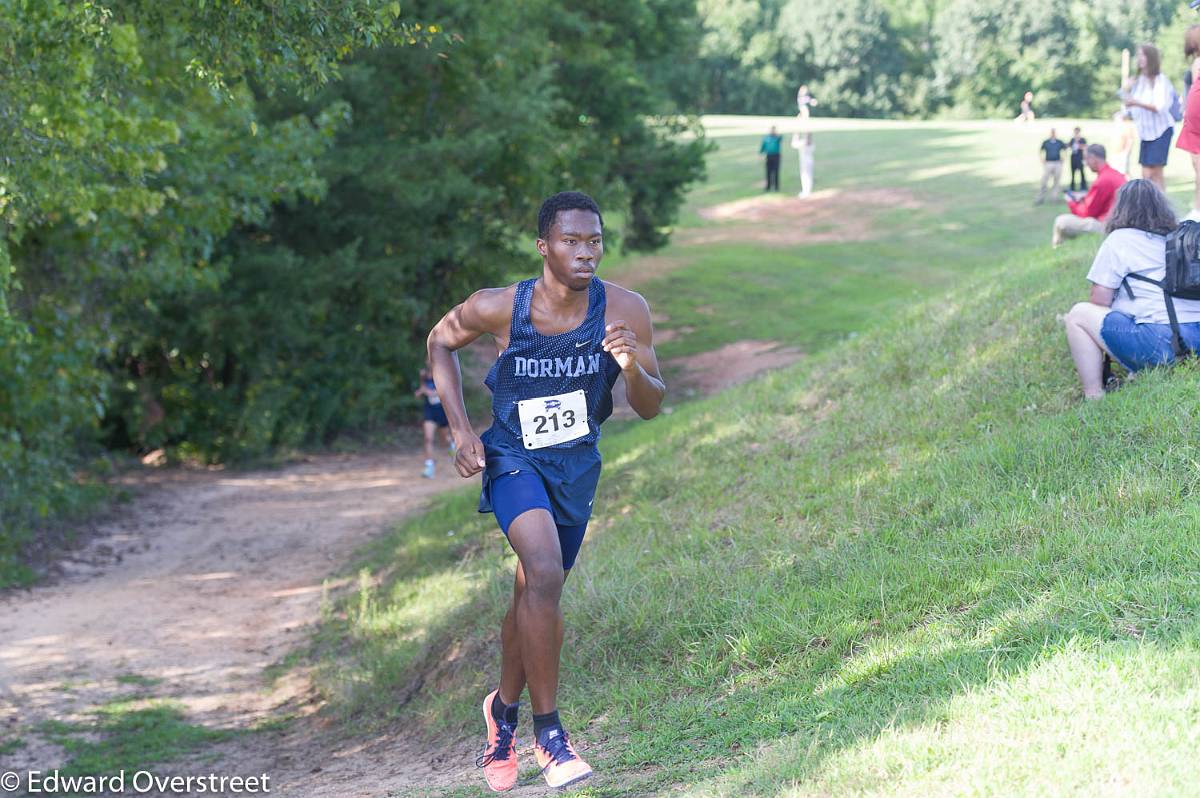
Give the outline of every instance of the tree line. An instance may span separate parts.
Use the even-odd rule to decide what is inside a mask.
[[[1200,19],[1182,0],[1070,0],[1050,3],[1039,0],[1008,0],[996,3],[960,0],[698,0],[703,26],[700,57],[701,110],[711,113],[774,114],[796,113],[795,93],[803,83],[819,101],[818,114],[855,117],[1014,117],[1023,92],[1034,91],[1036,109],[1045,116],[1105,116],[1116,109],[1115,92],[1120,84],[1121,52],[1145,41],[1156,42],[1164,52],[1164,70],[1178,86],[1183,73],[1182,30]]]
[[[608,210],[614,239],[633,250],[661,247],[687,186],[702,176],[705,143],[685,111],[695,106],[694,86],[675,74],[698,45],[700,27],[691,0],[618,0],[601,4],[571,0],[399,2],[302,0],[79,3],[72,0],[15,0],[0,8],[0,327],[0,559],[11,557],[16,531],[71,505],[87,458],[110,449],[143,452],[159,448],[202,461],[233,461],[401,420],[410,413],[409,397],[429,324],[470,289],[530,271],[536,209],[543,196],[566,187],[589,191]]]

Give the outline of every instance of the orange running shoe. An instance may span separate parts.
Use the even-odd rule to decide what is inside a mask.
[[[592,768],[580,758],[571,745],[564,730],[557,727],[549,730],[546,734],[546,746],[542,745],[540,741],[534,745],[535,756],[549,787],[564,788],[592,776]]]
[[[506,791],[512,789],[516,784],[518,772],[515,737],[515,728],[504,722],[497,722],[491,711],[492,704],[498,690],[494,690],[485,697],[483,704],[483,712],[485,719],[487,735],[483,753],[476,760],[477,767],[483,768],[486,781],[493,791]]]

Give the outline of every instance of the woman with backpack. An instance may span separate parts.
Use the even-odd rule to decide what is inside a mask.
[[[1153,182],[1164,192],[1163,169],[1167,163],[1174,126],[1173,106],[1178,105],[1178,97],[1169,79],[1160,72],[1161,57],[1157,48],[1146,42],[1138,47],[1136,56],[1138,69],[1138,77],[1127,79],[1119,95],[1132,116],[1140,141],[1139,162],[1142,166],[1142,177]]]
[[[1067,341],[1087,400],[1104,396],[1103,372],[1106,353],[1131,372],[1152,366],[1170,364],[1176,361],[1173,331],[1163,290],[1151,281],[1162,281],[1166,274],[1166,237],[1177,229],[1176,217],[1166,196],[1150,180],[1136,179],[1122,185],[1106,225],[1107,236],[1096,255],[1087,277],[1091,284],[1090,301],[1076,304],[1065,317]],[[1200,348],[1200,300],[1174,299],[1173,303],[1183,347],[1193,352]]]

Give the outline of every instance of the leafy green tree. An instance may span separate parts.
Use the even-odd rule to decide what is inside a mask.
[[[215,245],[235,226],[263,218],[274,201],[318,194],[324,185],[315,175],[315,158],[330,141],[336,115],[258,122],[249,84],[317,86],[337,76],[339,62],[358,47],[375,43],[425,43],[442,40],[441,32],[399,20],[400,5],[349,0],[330,6],[310,0],[250,4],[221,0],[169,4],[134,2],[115,6],[64,0],[12,0],[0,3],[0,132],[5,145],[0,177],[0,563],[9,555],[4,535],[69,502],[75,488],[74,470],[113,394],[99,361],[123,345],[128,328],[155,314],[155,292],[218,284],[222,265],[211,260]]]
[[[848,0],[836,3],[813,3],[806,0],[788,0],[780,13],[779,26],[783,49],[792,59],[795,81],[807,83],[812,93],[819,98],[823,112],[840,116],[879,116],[894,113],[902,103],[900,81],[906,62],[899,37],[892,27],[889,14],[878,0]]]
[[[111,368],[126,375],[108,412],[110,443],[141,448],[166,445],[213,460],[253,455],[278,445],[299,445],[405,417],[427,330],[445,308],[474,289],[533,269],[532,241],[538,204],[545,195],[570,187],[592,192],[608,212],[613,241],[640,250],[664,244],[685,187],[701,175],[704,140],[678,137],[688,124],[676,118],[684,91],[662,66],[693,45],[688,3],[677,0],[602,6],[580,3],[487,4],[461,0],[415,11],[457,35],[449,51],[386,48],[362,55],[342,70],[342,77],[311,98],[279,96],[259,101],[261,113],[286,120],[340,107],[352,118],[318,162],[321,200],[297,196],[277,205],[269,218],[243,221],[237,233],[219,243],[213,260],[223,264],[212,284],[167,286],[153,298],[156,311],[147,318],[132,304]],[[158,422],[147,424],[147,408]]]
[[[1143,41],[1158,41],[1167,57],[1168,74],[1176,81],[1183,65],[1177,53],[1183,29],[1197,17],[1177,0],[1073,0],[1055,5],[1022,0],[992,6],[966,0],[853,0],[849,2],[789,0],[700,0],[698,8],[704,26],[700,52],[701,111],[786,114],[799,84],[806,82],[823,103],[819,113],[859,116],[1010,115],[1026,90],[1034,90],[1039,108],[1053,114],[1106,113],[1114,107],[1113,93],[1119,82],[1120,51]]]
[[[1057,115],[1100,113],[1116,106],[1114,94],[1119,85],[1120,50],[1150,39],[1169,21],[1177,4],[1162,1],[1047,4],[1026,0],[997,5],[980,5],[969,0],[953,0],[937,19],[939,85],[962,114],[1014,114],[1022,94],[1029,89],[1035,93],[1037,108],[1043,113]]]
[[[697,7],[704,28],[699,48],[699,79],[702,93],[699,99],[705,111],[716,113],[782,113],[792,106],[788,89],[792,78],[784,72],[786,61],[782,58],[777,25],[781,0],[699,0]]]

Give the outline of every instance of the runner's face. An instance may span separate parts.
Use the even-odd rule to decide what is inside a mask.
[[[576,290],[582,290],[587,288],[598,267],[603,255],[602,231],[599,217],[591,211],[574,209],[559,212],[546,239],[539,239],[537,243],[539,252],[543,256],[553,275],[569,287]]]

